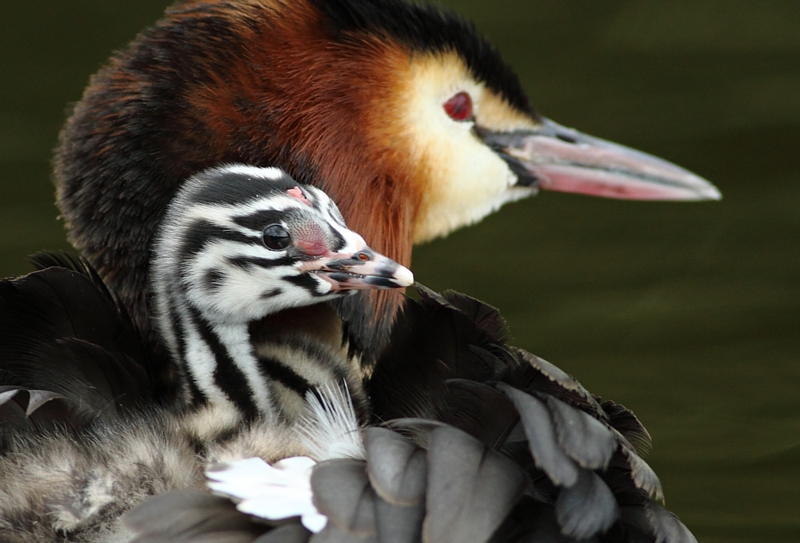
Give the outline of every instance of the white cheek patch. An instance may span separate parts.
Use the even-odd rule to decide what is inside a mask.
[[[313,302],[329,299],[326,295],[331,292],[331,285],[313,274],[308,275],[315,281],[313,294],[304,287],[297,286],[284,279],[286,274],[294,275],[286,267],[275,269],[267,269],[251,266],[244,268],[230,266],[225,269],[225,276],[218,287],[211,291],[198,287],[199,281],[193,281],[187,293],[195,306],[201,309],[206,317],[213,321],[242,323],[251,321],[286,308],[303,306]]]
[[[439,137],[438,143],[432,143],[429,148],[434,183],[429,185],[418,217],[414,234],[414,242],[421,242],[445,235],[458,228],[478,221],[501,206],[512,198],[511,187],[518,181],[505,162],[471,133],[452,134]]]
[[[415,158],[428,166],[429,183],[423,187],[423,196],[414,227],[413,240],[416,244],[445,235],[458,228],[478,221],[506,203],[533,194],[535,190],[514,187],[517,179],[504,160],[486,145],[474,133],[473,121],[455,121],[448,116],[443,105],[457,92],[467,92],[472,98],[475,117],[481,119],[481,104],[489,91],[471,77],[461,61],[455,56],[449,59],[432,62],[421,59],[410,69],[412,82],[406,90],[406,128],[414,149]]]

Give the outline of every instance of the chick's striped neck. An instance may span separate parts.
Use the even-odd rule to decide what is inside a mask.
[[[280,169],[228,166],[204,172],[189,180],[169,208],[155,246],[152,281],[156,310],[156,325],[183,373],[185,399],[196,405],[230,405],[246,418],[265,417],[275,421],[290,422],[303,415],[306,393],[329,382],[345,383],[360,396],[361,385],[357,370],[341,353],[310,336],[293,331],[275,334],[254,344],[253,323],[284,310],[306,306],[341,297],[356,289],[394,288],[411,284],[412,279],[409,271],[370,249],[358,235],[347,229],[336,206],[324,193],[312,187],[300,187]]]

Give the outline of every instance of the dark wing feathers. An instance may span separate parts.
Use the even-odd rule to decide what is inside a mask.
[[[521,520],[513,526],[507,524],[514,515],[549,518],[559,533],[540,536],[554,541],[587,540],[628,540],[628,535],[645,535],[645,541],[655,541],[667,534],[665,541],[681,541],[680,530],[663,528],[657,521],[632,526],[620,512],[620,506],[640,506],[645,511],[662,511],[656,502],[664,499],[657,476],[637,452],[649,446],[649,434],[629,410],[612,402],[603,402],[589,393],[577,380],[545,360],[505,344],[506,327],[497,310],[458,293],[439,295],[422,287],[419,300],[408,299],[393,331],[392,348],[380,357],[368,385],[378,422],[412,416],[447,424],[429,424],[412,436],[415,443],[428,451],[429,478],[433,477],[431,436],[459,428],[488,451],[501,454],[521,470],[520,481],[530,482],[524,498],[516,497],[496,526],[495,541],[506,541],[504,534],[517,534],[511,540],[527,540],[542,530]],[[436,533],[436,537],[450,537],[457,527],[481,534],[478,517],[451,512],[455,521],[433,511],[439,501],[463,505],[471,503],[469,482],[474,472],[467,469],[448,484],[449,491],[433,495],[429,481],[426,526],[451,526]],[[509,484],[500,477],[494,482],[500,490]],[[413,427],[413,421],[403,425],[389,424],[394,429]],[[471,448],[462,442],[463,454]],[[369,471],[378,471],[379,467],[370,465]]]
[[[25,393],[17,387],[2,386],[0,389],[0,420],[5,427],[11,429],[27,428],[30,423],[26,414],[28,398],[19,398]],[[5,450],[6,444],[0,438],[0,450]]]
[[[507,457],[489,448],[468,434],[451,427],[433,429],[428,452],[429,470],[427,500],[427,513],[423,526],[423,539],[430,542],[453,543],[471,542],[478,543],[488,541],[523,494],[529,483],[523,470]]]
[[[518,360],[522,368],[512,372],[504,381],[524,390],[533,390],[553,396],[590,414],[599,419],[607,420],[608,416],[596,398],[585,389],[576,379],[548,361],[518,348],[510,347],[510,351]]]
[[[445,384],[448,401],[446,411],[441,411],[441,421],[461,429],[474,436],[491,448],[498,449],[503,445],[519,421],[519,415],[512,402],[501,392],[495,388],[486,384],[464,379],[450,379]],[[481,409],[475,409],[476,405],[481,405]]]
[[[427,477],[427,462],[425,458],[425,451],[410,440],[398,433],[385,428],[373,427],[365,430],[363,436],[366,453],[371,458],[377,458],[382,461],[367,463],[367,474],[372,486],[380,497],[393,505],[410,506],[424,503]]]
[[[608,480],[613,478],[612,486],[619,495],[626,492],[649,497],[657,502],[664,502],[664,496],[658,477],[649,465],[630,448],[622,447],[619,455],[615,455],[605,476]]]
[[[606,469],[618,445],[615,436],[609,428],[596,419],[552,396],[546,396],[544,399],[553,418],[560,445],[580,466],[589,469]]]
[[[619,507],[612,492],[603,480],[594,471],[582,470],[577,481],[574,485],[564,488],[559,494],[556,504],[556,517],[565,535],[581,540],[606,532],[619,517]]]
[[[253,541],[253,543],[307,543],[311,536],[310,532],[297,522],[283,525],[271,530]]]
[[[409,506],[402,506],[390,504],[380,498],[376,503],[376,516],[377,540],[394,543],[415,543],[420,541],[422,536],[422,527],[425,516],[425,506],[424,502]]]
[[[492,543],[508,542],[521,543],[579,543],[576,539],[564,534],[561,528],[552,513],[552,508],[528,498],[523,498],[505,522],[498,530],[492,539]],[[594,537],[581,540],[580,543],[597,543],[598,539]],[[623,538],[617,541],[628,541]]]
[[[109,351],[122,351],[130,354],[140,360],[144,359],[144,352],[127,312],[124,307],[108,289],[96,271],[83,258],[76,258],[64,253],[42,252],[31,256],[32,262],[40,269],[25,277],[35,277],[50,287],[46,294],[51,298],[49,307],[42,304],[40,310],[49,316],[50,322],[53,327],[64,332],[65,336],[88,340]],[[32,295],[45,293],[37,285],[27,292]],[[52,306],[56,306],[62,312],[51,316]],[[76,280],[79,275],[83,280]]]
[[[127,315],[103,284],[97,275],[84,261],[54,254],[42,254],[34,257],[36,265],[47,267],[20,278],[0,281],[0,384],[17,388],[21,393],[14,398],[17,403],[26,399],[24,407],[32,423],[60,422],[78,426],[98,416],[112,416],[151,395],[150,381],[146,368],[146,358]],[[0,400],[0,420],[5,421],[5,413]]]
[[[601,406],[608,416],[610,424],[628,440],[639,454],[645,455],[649,452],[651,445],[651,436],[632,411],[619,404],[609,400],[602,402]]]
[[[696,539],[691,533],[679,520],[675,515],[657,504],[648,504],[641,506],[629,506],[620,508],[622,519],[631,526],[644,534],[655,534],[655,541],[659,543],[663,542],[686,543],[697,543]]]
[[[318,534],[313,535],[310,543],[377,543],[376,534],[362,535],[358,535],[350,533],[340,529],[333,524],[330,524]]]
[[[487,448],[484,444],[466,433],[449,426],[423,424],[416,429],[427,434],[425,450],[396,432],[383,428],[370,428],[365,432],[366,462],[340,459],[323,462],[316,467],[312,476],[315,506],[330,519],[327,528],[311,540],[409,542],[428,541],[442,542],[487,542],[523,494],[529,484],[523,470],[503,454]]]
[[[376,531],[375,503],[378,498],[369,482],[364,463],[358,460],[346,459],[335,459],[323,462],[316,466],[311,477],[311,484],[314,495],[314,504],[320,512],[328,517],[328,523],[343,531],[360,536],[374,535]]]
[[[553,421],[545,403],[534,396],[509,386],[502,383],[497,386],[510,397],[521,417],[531,454],[536,465],[545,472],[551,481],[558,486],[567,487],[573,486],[579,478],[580,468],[559,445]]]
[[[251,517],[239,513],[232,502],[225,498],[214,496],[199,490],[181,490],[159,495],[150,499],[126,515],[125,524],[139,535],[130,543],[212,543],[250,543],[265,531],[265,527],[253,521]]]
[[[302,526],[298,520],[290,521],[274,526],[263,523],[239,512],[230,500],[195,489],[174,491],[154,497],[129,512],[124,519],[125,526],[138,535],[129,543],[307,543],[312,534]],[[337,541],[352,541],[341,538]]]
[[[615,542],[694,543],[694,539],[677,518],[655,502],[663,498],[657,476],[632,446],[647,443],[649,436],[637,419],[625,408],[593,397],[572,377],[542,359],[504,344],[505,326],[497,311],[462,295],[439,295],[422,289],[420,301],[408,300],[393,333],[392,350],[381,356],[367,385],[375,408],[375,425],[364,430],[365,460],[333,459],[316,465],[311,480],[315,506],[330,519],[325,529],[309,537],[312,543],[482,543],[560,543]],[[230,504],[220,510],[219,498],[211,498],[198,514],[175,504],[163,506],[168,515],[173,510],[178,521],[154,530],[141,512],[138,526],[154,536],[136,543],[166,540],[183,542],[228,541],[204,538],[202,515],[237,515]],[[257,542],[303,542],[308,535],[295,519],[279,526],[258,524]],[[243,537],[253,527],[247,524],[239,531],[224,532],[224,537]],[[173,495],[195,501],[200,499],[186,493]],[[166,515],[155,506],[148,515]]]
[[[495,308],[463,294],[453,291],[447,291],[442,295],[449,304],[462,313],[479,329],[488,335],[491,340],[497,342],[505,342],[508,336],[508,329],[505,321],[500,314],[499,310]],[[429,290],[426,292],[433,292]]]
[[[328,516],[328,524],[323,531],[311,538],[314,543],[332,541],[383,541],[395,543],[414,543],[419,541],[425,512],[425,502],[418,498],[423,497],[427,471],[424,457],[417,457],[415,447],[409,442],[403,444],[396,434],[387,430],[372,428],[380,431],[372,436],[372,445],[367,453],[368,458],[379,458],[386,460],[382,455],[388,451],[391,455],[388,461],[409,460],[403,464],[409,471],[401,477],[411,485],[379,477],[387,485],[409,498],[408,488],[418,499],[407,499],[409,504],[391,503],[380,496],[371,485],[370,479],[365,469],[371,462],[343,459],[326,461],[315,467],[311,480],[315,503],[319,510]],[[390,439],[387,434],[394,434]]]
[[[649,541],[684,543],[687,529],[653,500],[662,499],[660,483],[652,470],[639,456],[628,438],[647,442],[648,433],[628,410],[610,402],[601,403],[573,378],[543,359],[504,344],[505,325],[497,312],[462,295],[440,295],[422,289],[419,301],[408,300],[394,332],[391,350],[379,360],[369,384],[377,419],[390,424],[365,430],[366,468],[356,468],[358,461],[348,460],[360,496],[369,495],[367,483],[375,493],[368,501],[374,509],[374,534],[352,529],[348,540],[342,519],[355,518],[354,512],[337,520],[324,541],[396,541],[377,527],[383,522],[409,522],[398,541],[463,542],[550,541],[557,543],[596,541]],[[336,484],[325,489],[331,501],[342,495]],[[413,530],[421,520],[422,535]],[[380,512],[384,508],[396,512],[395,516]]]

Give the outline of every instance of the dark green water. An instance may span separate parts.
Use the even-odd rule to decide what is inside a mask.
[[[630,203],[548,193],[508,207],[481,224],[416,250],[413,267],[418,279],[433,288],[461,290],[499,306],[508,319],[516,343],[562,366],[591,390],[633,408],[654,435],[654,450],[648,458],[664,483],[668,504],[704,543],[800,542],[800,121],[800,3],[791,1],[715,0],[578,2],[562,0],[482,2],[449,0],[449,4],[476,21],[515,66],[538,109],[558,122],[668,158],[715,182],[725,195],[721,202],[698,204]],[[78,99],[88,78],[110,54],[158,17],[165,3],[153,0],[3,2],[0,19],[0,276],[26,272],[25,255],[38,249],[67,247],[52,201],[48,162],[67,104]]]

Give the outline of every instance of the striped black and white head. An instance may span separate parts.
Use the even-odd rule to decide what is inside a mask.
[[[412,284],[413,276],[409,270],[369,248],[361,236],[347,228],[337,207],[325,193],[313,187],[299,185],[281,169],[231,165],[205,171],[189,180],[168,208],[155,246],[153,270],[151,278],[159,327],[173,351],[178,347],[175,326],[179,320],[204,321],[214,325],[235,325],[247,323],[283,309],[308,305],[346,295],[360,289],[403,288]]]

